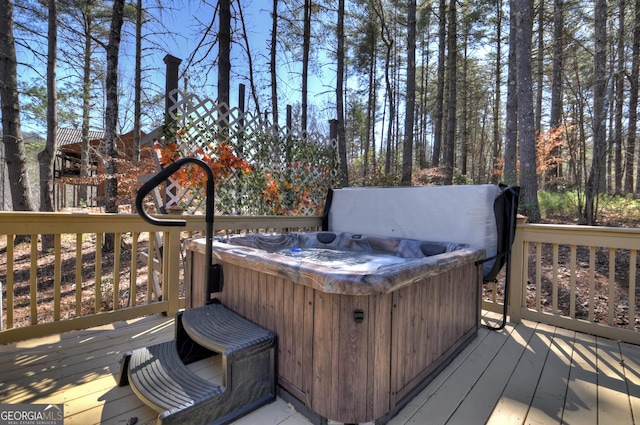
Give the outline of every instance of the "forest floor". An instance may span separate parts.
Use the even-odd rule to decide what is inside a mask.
[[[68,319],[77,316],[77,299],[80,298],[80,315],[96,313],[95,289],[96,273],[100,275],[101,298],[99,302],[98,311],[108,311],[114,308],[114,297],[117,292],[117,308],[148,303],[149,298],[147,293],[148,277],[147,261],[138,254],[147,250],[148,239],[146,235],[138,239],[136,255],[132,250],[131,235],[123,235],[121,242],[119,262],[114,261],[115,257],[114,252],[101,252],[101,265],[96,271],[96,243],[94,236],[84,235],[81,245],[80,270],[76,278],[77,256],[75,235],[63,236],[61,241],[60,260],[60,319]],[[56,256],[54,251],[46,253],[37,252],[37,276],[32,277],[30,272],[33,259],[30,243],[23,243],[15,246],[13,258],[14,288],[14,327],[29,326],[32,317],[30,300],[32,279],[37,282],[37,323],[53,322],[55,289],[54,288]],[[0,282],[6,282],[7,258],[5,241],[0,240]],[[6,285],[2,285],[3,323],[6,324],[7,302]],[[135,304],[130,299],[132,293],[130,282],[132,278],[136,281]],[[136,259],[136,269],[132,275],[131,259],[134,254]],[[79,296],[76,290],[78,280],[81,284],[81,292]],[[114,284],[117,280],[119,284],[119,291],[114,291]],[[114,275],[114,267],[117,263],[118,271]],[[151,297],[156,297],[152,291]]]
[[[63,237],[61,253],[61,284],[60,291],[61,303],[60,320],[75,317],[77,300],[76,281],[82,282],[80,315],[91,314],[97,310],[94,292],[96,270],[95,263],[95,240],[82,240],[81,276],[76,279],[76,239],[66,241]],[[595,294],[591,297],[588,285],[589,248],[577,247],[577,259],[580,269],[577,273],[575,313],[577,318],[588,319],[590,301],[594,298],[594,321],[606,323],[608,319],[610,293],[609,280],[609,250],[605,248],[596,250]],[[132,240],[122,237],[120,263],[115,262],[113,253],[102,253],[101,288],[100,311],[112,310],[114,305],[114,294],[118,295],[117,305],[121,308],[131,304],[131,256],[139,257],[139,252],[146,252],[147,240],[139,239],[137,253],[132,252]],[[31,282],[30,269],[33,262],[30,244],[25,243],[16,246],[13,253],[14,293],[13,327],[28,326],[31,321],[30,294]],[[37,276],[33,277],[37,284],[37,322],[51,322],[54,316],[54,275],[55,253],[37,254]],[[629,252],[620,251],[615,254],[614,323],[621,326],[627,326],[629,267]],[[559,246],[557,308],[562,314],[569,315],[571,301],[570,296],[571,274],[562,264],[568,264],[570,253],[569,246]],[[551,245],[542,247],[543,260],[540,305],[543,310],[551,312],[553,303],[552,270],[550,263],[552,256]],[[137,257],[135,264],[137,269],[133,275],[136,285],[136,306],[149,301],[147,290],[148,274],[146,261]],[[537,302],[535,278],[535,246],[531,246],[529,257],[529,276],[527,300],[530,308],[535,308]],[[505,269],[499,274],[497,285],[484,284],[484,299],[492,299],[495,290],[497,300],[501,301],[504,291]],[[640,221],[632,221],[615,216],[603,218],[601,225],[619,227],[640,227]],[[6,282],[7,265],[6,240],[0,239],[0,282]],[[576,224],[566,217],[551,217],[544,222],[558,224]],[[2,301],[3,325],[6,328],[6,285],[2,285]],[[114,291],[113,284],[119,279],[119,291]],[[117,280],[114,273],[114,264],[118,264]],[[635,317],[636,326],[640,325],[639,317]],[[640,301],[637,291],[636,304]]]

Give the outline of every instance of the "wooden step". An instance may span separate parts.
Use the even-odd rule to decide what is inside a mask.
[[[211,304],[197,308],[184,311],[177,319],[177,340],[139,349],[124,356],[121,369],[126,370],[126,377],[121,373],[121,385],[128,383],[143,402],[159,412],[157,424],[222,424],[230,422],[271,401],[276,399],[275,377],[275,334],[247,320],[220,304]],[[187,368],[180,353],[193,351],[183,349],[190,344],[220,353],[223,357],[223,386],[216,385],[198,376]],[[189,342],[184,339],[192,338]]]
[[[182,325],[191,339],[201,346],[213,351],[224,354],[228,357],[232,356],[237,357],[250,354],[254,351],[260,351],[275,344],[275,334],[253,323],[237,314],[220,303],[215,303],[200,307],[185,310],[182,315]]]
[[[224,392],[224,388],[199,377],[187,368],[180,358],[174,341],[167,342],[135,350],[131,354],[129,362],[129,383],[133,390],[143,402],[160,413],[168,410],[186,408],[194,404],[197,400],[219,396]]]

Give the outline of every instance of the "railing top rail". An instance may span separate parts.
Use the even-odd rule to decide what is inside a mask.
[[[519,224],[518,228],[522,233],[522,240],[530,242],[551,243],[555,243],[563,245],[578,245],[625,249],[640,249],[640,229],[634,228],[623,228],[599,226],[565,225],[545,224]]]
[[[570,224],[543,224],[523,223],[519,223],[518,226],[528,230],[541,231],[549,230],[567,232],[594,232],[601,233],[605,232],[624,233],[640,233],[640,228],[617,227],[605,226],[572,225]]]
[[[96,233],[97,228],[106,233],[114,232],[129,232],[133,229],[139,232],[164,232],[170,229],[148,223],[135,214],[80,213],[54,212],[0,212],[0,235],[31,234]],[[321,226],[321,217],[313,216],[309,217],[279,216],[239,216],[223,215],[215,217],[214,230],[235,230],[265,228],[310,227]],[[176,231],[191,231],[204,229],[205,215],[183,215],[182,219],[186,221],[186,227],[177,228]]]

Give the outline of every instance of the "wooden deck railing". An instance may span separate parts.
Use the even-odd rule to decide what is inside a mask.
[[[202,216],[186,216],[186,228],[160,228],[147,223],[135,215],[52,213],[18,213],[0,212],[0,285],[3,291],[0,330],[0,344],[116,322],[155,313],[173,314],[185,304],[182,289],[182,240],[193,232],[203,232],[205,224]],[[509,308],[510,320],[528,319],[566,328],[640,344],[638,311],[636,307],[637,257],[640,246],[640,229],[519,224],[513,246]],[[215,218],[215,232],[316,230],[321,226],[320,217],[223,216]],[[28,235],[33,242],[47,234],[54,236],[54,249],[49,253],[40,253],[40,242],[14,245],[14,235]],[[161,289],[154,289],[154,256],[145,254],[157,251],[155,234],[162,234]],[[502,312],[502,297],[485,294],[483,309]],[[108,234],[113,234],[116,241],[113,252],[104,252],[102,244]],[[495,295],[500,292],[499,284],[488,288],[487,293]]]
[[[518,224],[511,259],[511,281],[509,301],[509,314],[511,322],[527,319],[569,329],[637,344],[640,344],[639,313],[636,307],[637,300],[638,252],[640,248],[640,229],[560,225]],[[494,311],[502,311],[502,307],[491,297],[485,297],[483,308]]]
[[[0,327],[0,344],[127,320],[154,313],[173,314],[184,306],[181,272],[182,240],[194,232],[205,231],[204,216],[185,216],[188,226],[179,228],[153,226],[135,215],[56,213],[20,213],[0,212],[0,286],[3,291]],[[215,232],[235,232],[245,230],[281,231],[317,229],[322,222],[316,217],[238,217],[223,216],[215,218],[214,228]],[[147,255],[151,252],[161,252],[161,284],[154,285],[154,261],[159,255]],[[41,235],[53,235],[54,246],[51,252],[41,253]],[[115,240],[113,252],[103,250],[103,241],[112,234]],[[15,235],[27,235],[31,242],[14,245]],[[157,240],[162,240],[162,250],[156,249]]]

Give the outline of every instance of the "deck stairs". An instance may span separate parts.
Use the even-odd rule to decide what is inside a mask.
[[[216,302],[204,306],[185,310],[177,314],[174,340],[128,352],[122,357],[119,381],[120,387],[129,384],[136,395],[146,404],[158,412],[157,424],[225,424],[231,422],[255,409],[276,399],[275,351],[276,338],[275,334],[245,319],[220,303]],[[213,355],[221,355],[224,376],[222,386],[212,383],[192,372],[186,365]]]

